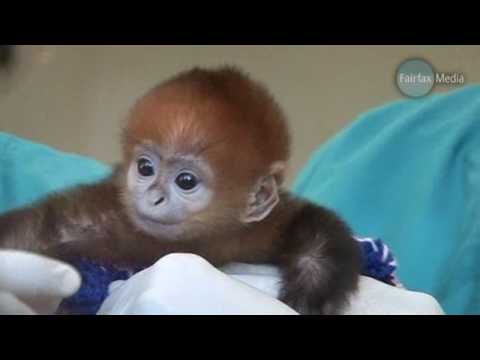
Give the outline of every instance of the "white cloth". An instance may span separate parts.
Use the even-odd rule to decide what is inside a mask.
[[[80,276],[74,268],[64,263],[42,256],[26,252],[10,250],[0,250],[0,314],[30,315],[37,314],[53,314],[62,300],[72,295],[79,289],[81,282]]]
[[[295,311],[276,299],[279,288],[280,275],[275,267],[266,265],[231,264],[219,270],[200,257],[192,254],[172,254],[162,258],[153,266],[136,274],[130,280],[114,282],[110,288],[110,294],[101,307],[98,314],[102,315],[141,314],[211,314],[215,315],[228,314],[264,314],[295,315]],[[429,295],[390,286],[374,279],[362,276],[358,293],[352,298],[350,306],[344,314],[423,314],[440,315],[444,313],[437,301]]]

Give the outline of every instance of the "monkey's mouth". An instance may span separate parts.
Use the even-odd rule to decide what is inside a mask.
[[[137,213],[137,217],[143,222],[149,225],[154,226],[159,226],[157,225],[166,226],[177,226],[181,224],[183,220],[168,220],[156,218],[153,216],[146,214],[142,213],[137,210],[136,213]]]

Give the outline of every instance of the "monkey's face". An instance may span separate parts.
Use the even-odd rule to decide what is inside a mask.
[[[142,228],[149,233],[163,235],[167,237],[176,235],[181,229],[183,224],[191,219],[191,217],[208,207],[212,199],[213,192],[212,185],[212,172],[206,161],[192,155],[184,155],[166,152],[157,146],[143,144],[145,145],[137,145],[127,171],[127,200],[133,220]]]
[[[217,232],[241,228],[248,223],[261,221],[270,213],[278,201],[277,183],[273,174],[277,172],[277,166],[271,167],[272,173],[261,177],[251,187],[236,181],[237,177],[229,178],[227,168],[223,167],[223,172],[211,162],[197,154],[182,154],[151,143],[135,145],[126,173],[126,190],[123,197],[132,220],[142,229],[148,233],[159,238],[173,240],[199,236],[210,236]],[[223,181],[216,181],[219,177]]]
[[[126,171],[123,199],[130,217],[141,229],[154,236],[171,240],[210,237],[244,229],[247,223],[262,221],[272,210],[278,202],[278,188],[283,178],[283,165],[288,157],[288,130],[281,111],[265,90],[237,74],[228,71],[220,74],[192,74],[193,78],[178,79],[153,89],[136,103],[130,112],[124,134],[124,167]]]

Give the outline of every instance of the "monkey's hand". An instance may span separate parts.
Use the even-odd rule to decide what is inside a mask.
[[[47,257],[27,252],[11,250],[0,250],[0,314],[21,314],[25,315],[42,314],[53,314],[62,300],[72,295],[80,288],[81,278],[77,271],[69,265]]]

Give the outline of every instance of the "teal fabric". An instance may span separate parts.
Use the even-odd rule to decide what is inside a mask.
[[[399,263],[398,276],[408,288],[429,293],[437,298],[448,314],[480,314],[480,86],[474,85],[417,100],[404,100],[388,104],[365,113],[315,152],[293,185],[293,191],[299,195],[334,209],[347,220],[356,233],[361,236],[381,237],[395,254]]]
[[[111,171],[109,167],[92,159],[74,154],[63,153],[47,146],[35,143],[15,136],[0,132],[0,213],[30,204],[55,191],[62,190],[81,183],[88,183],[96,181],[108,175]]]

